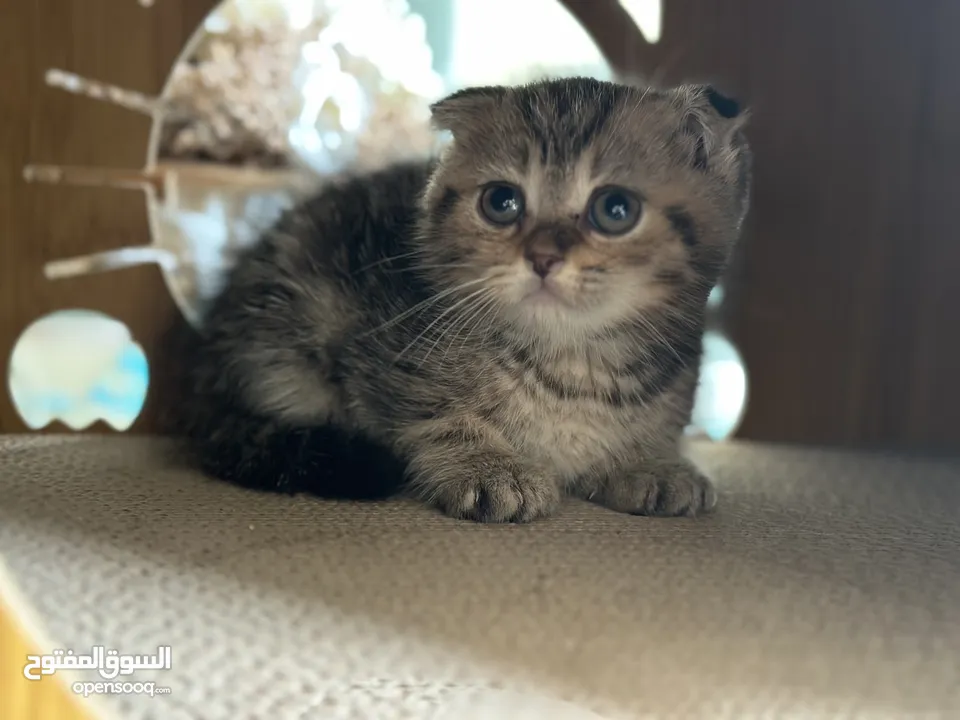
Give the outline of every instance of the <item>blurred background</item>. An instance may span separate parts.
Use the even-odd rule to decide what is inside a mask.
[[[459,87],[567,75],[648,77],[656,82],[711,81],[753,107],[750,134],[756,157],[754,203],[739,256],[712,300],[704,370],[691,432],[721,441],[735,435],[773,441],[952,452],[960,450],[960,343],[953,286],[960,264],[951,197],[960,180],[960,151],[955,130],[960,97],[952,72],[960,53],[951,37],[960,22],[958,3],[947,0],[815,0],[803,4],[742,0],[233,0],[218,5],[211,0],[39,0],[0,8],[6,91],[0,97],[0,347],[10,392],[0,397],[0,432],[40,429],[57,419],[72,428],[156,431],[167,389],[163,331],[178,320],[197,324],[232,255],[300,195],[345,170],[432,152],[438,142],[426,124],[428,102]],[[86,383],[60,381],[93,346],[104,349]],[[94,100],[119,97],[118,88],[144,94],[129,108]],[[104,385],[127,392],[125,403],[105,402]],[[90,168],[111,170],[92,182]]]

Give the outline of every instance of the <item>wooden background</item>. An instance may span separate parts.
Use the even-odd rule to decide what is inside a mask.
[[[665,0],[662,41],[655,48],[631,48],[616,24],[597,28],[621,62],[633,62],[667,80],[712,80],[754,106],[751,136],[757,158],[754,205],[743,250],[735,269],[727,322],[748,364],[752,394],[741,436],[766,440],[960,451],[960,331],[954,287],[960,271],[954,196],[960,188],[960,43],[955,42],[960,6],[955,0],[809,0],[803,3],[762,0]],[[19,172],[26,162],[141,167],[145,159],[148,118],[44,87],[43,72],[52,66],[148,93],[158,93],[178,52],[211,5],[212,0],[157,0],[150,10],[131,0],[0,0],[0,373],[5,379],[10,348],[27,324],[53,310],[77,306],[100,310],[125,321],[153,360],[161,351],[161,330],[177,316],[156,268],[147,267],[57,282],[45,281],[41,266],[50,259],[147,242],[145,202],[140,193],[24,185]],[[153,429],[166,390],[160,370],[135,431]],[[0,394],[0,432],[24,430],[5,392]],[[608,0],[569,0],[582,13]]]

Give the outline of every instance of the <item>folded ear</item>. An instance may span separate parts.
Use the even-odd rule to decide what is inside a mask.
[[[468,88],[458,91],[431,105],[433,123],[437,129],[449,131],[456,135],[478,125],[501,105],[508,91],[506,87],[498,86]]]
[[[682,131],[693,138],[693,149],[691,161],[694,167],[705,170],[719,162],[726,164],[735,158],[741,145],[745,143],[742,132],[750,115],[738,101],[726,95],[711,85],[687,85],[676,89],[678,101],[681,105],[683,114]]]
[[[741,108],[740,104],[736,99],[726,96],[712,86],[703,86],[702,93],[711,107],[724,119],[734,119],[741,115]]]

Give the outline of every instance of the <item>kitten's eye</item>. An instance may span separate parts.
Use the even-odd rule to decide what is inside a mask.
[[[589,220],[594,227],[602,233],[610,235],[620,235],[632,229],[637,223],[641,214],[641,203],[633,194],[625,190],[613,188],[602,191],[596,195],[589,208]]]
[[[515,223],[523,213],[524,203],[522,192],[514,186],[505,184],[495,184],[489,186],[483,191],[480,201],[480,209],[485,218],[493,224],[505,226]]]

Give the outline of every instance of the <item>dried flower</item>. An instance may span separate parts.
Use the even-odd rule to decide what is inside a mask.
[[[160,158],[267,167],[282,167],[305,163],[317,170],[345,165],[372,167],[397,159],[425,154],[435,146],[426,105],[435,97],[422,94],[423,87],[440,89],[443,85],[430,66],[430,52],[423,36],[423,22],[409,13],[406,3],[395,0],[364,0],[365,19],[395,45],[396,59],[392,63],[380,47],[374,57],[349,52],[338,35],[356,19],[341,22],[349,10],[355,17],[361,8],[333,0],[315,0],[313,21],[294,26],[277,2],[234,0],[223,5],[206,25],[211,29],[189,59],[175,67],[164,98],[167,108],[161,135]],[[315,118],[299,129],[313,137],[310,145],[291,146],[290,129],[302,123],[301,111],[333,85],[348,76],[362,99],[331,95],[322,101]],[[355,130],[344,120],[355,117],[363,108],[361,125]],[[313,85],[307,86],[303,79],[314,72]],[[396,78],[397,67],[402,67],[406,77]],[[316,77],[322,77],[323,88],[316,87]]]

